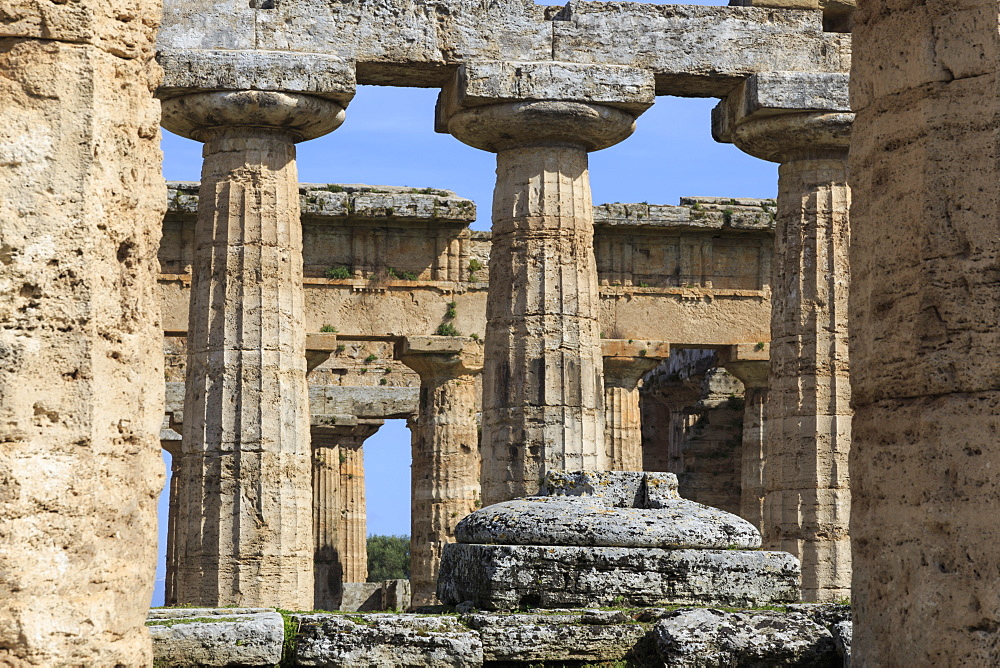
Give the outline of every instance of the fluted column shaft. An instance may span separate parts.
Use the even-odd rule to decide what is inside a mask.
[[[340,471],[340,500],[342,519],[340,534],[341,561],[343,582],[357,583],[367,581],[368,572],[367,557],[367,531],[364,468],[363,438],[342,438],[339,447]]]
[[[313,461],[312,468],[314,557],[314,608],[318,610],[332,610],[339,607],[342,592],[343,572],[340,556],[340,533],[342,521],[340,485],[340,456],[339,443],[336,437],[325,433],[321,434],[314,432],[312,436]]]
[[[484,498],[487,503],[532,493],[547,469],[607,469],[602,443],[603,431],[602,363],[598,317],[599,303],[596,262],[593,252],[593,219],[586,151],[581,147],[521,147],[498,152],[491,257],[491,289],[488,296],[484,382],[484,449],[489,472],[498,467],[513,480],[489,473],[484,478]]]
[[[176,587],[177,568],[179,564],[176,533],[177,529],[177,515],[179,511],[178,494],[178,476],[180,468],[181,447],[179,441],[171,441],[161,440],[161,446],[171,455],[171,476],[169,481],[168,508],[164,594],[164,605],[169,606],[176,605],[177,600]]]
[[[477,377],[482,371],[483,349],[480,343],[468,340],[455,352],[440,352],[418,340],[408,340],[400,359],[421,375],[419,415],[412,427],[412,484],[410,574],[413,605],[433,605],[437,603],[435,592],[443,545],[454,541],[454,529],[458,521],[479,507],[481,493],[480,478],[481,462],[477,420]]]
[[[772,285],[774,295],[783,297],[772,301],[771,385],[766,406],[768,428],[764,544],[796,554],[802,563],[802,600],[832,600],[850,596],[851,566],[849,531],[850,501],[848,463],[851,435],[851,418],[847,334],[848,261],[850,192],[846,180],[846,151],[838,158],[797,160],[781,164],[779,174],[778,214]]]
[[[765,457],[765,445],[768,433],[765,427],[765,410],[769,391],[768,386],[770,368],[769,351],[754,346],[751,354],[757,359],[730,359],[724,362],[725,369],[744,384],[744,408],[741,456],[741,486],[740,515],[760,529],[763,522],[764,510],[766,462]]]
[[[848,463],[851,435],[850,387],[847,342],[847,302],[850,273],[848,260],[850,191],[847,181],[847,151],[852,114],[802,113],[750,121],[736,130],[736,145],[780,162],[774,256],[772,262],[772,306],[769,391],[765,411],[767,420],[765,498],[762,532],[766,548],[788,551],[800,559],[802,567],[802,596],[805,601],[827,601],[850,596],[851,554],[849,534],[850,498]]]
[[[664,356],[651,355],[648,350],[624,341],[604,340],[605,355],[603,360],[604,370],[605,437],[606,457],[611,471],[643,471],[642,432],[639,383],[643,376],[657,366],[665,357],[669,349],[665,344]],[[609,354],[609,347],[621,348],[626,346],[636,348],[633,355]]]
[[[611,107],[573,102],[536,101],[478,106],[453,113],[447,121],[448,131],[465,143],[497,153],[497,178],[493,206],[493,226],[483,380],[482,492],[484,505],[535,493],[547,469],[608,469],[604,443],[603,368],[598,319],[599,299],[593,241],[593,218],[587,152],[610,146],[628,137],[634,128],[634,115]]]
[[[310,96],[247,91],[191,95],[164,102],[164,125],[205,143],[192,273],[182,454],[178,482],[178,543],[177,597],[180,604],[270,606],[297,609],[313,608],[313,558],[311,470],[302,277],[302,238],[294,142],[333,130],[342,121],[342,107]]]

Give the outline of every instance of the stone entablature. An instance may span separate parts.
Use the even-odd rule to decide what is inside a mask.
[[[443,324],[450,323],[462,334],[484,335],[486,295],[489,277],[490,233],[467,229],[476,218],[475,204],[447,190],[383,186],[303,184],[300,188],[307,331],[317,332],[327,324],[351,335],[391,337],[432,334]],[[596,252],[600,284],[602,333],[605,338],[665,340],[671,343],[721,345],[769,340],[770,260],[773,242],[773,199],[686,197],[677,206],[648,204],[604,204],[594,208]],[[164,330],[178,334],[186,331],[197,183],[172,183],[159,256]],[[330,269],[346,271],[348,278],[325,278]],[[454,303],[454,318],[447,318],[449,303]]]

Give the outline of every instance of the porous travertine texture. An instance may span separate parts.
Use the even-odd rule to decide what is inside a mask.
[[[484,505],[536,492],[539,479],[549,469],[597,469],[608,468],[603,445],[604,417],[597,275],[593,251],[593,223],[586,150],[567,147],[510,149],[498,154],[497,183],[494,197],[491,289],[488,293],[483,408],[483,460],[482,489]]]
[[[852,661],[852,652],[853,626],[851,621],[838,622],[832,629],[832,632],[838,653],[842,659],[842,664],[843,668],[850,668]]]
[[[547,661],[578,661],[591,662],[620,661],[631,655],[635,647],[648,634],[648,627],[635,623],[632,617],[620,611],[595,611],[582,613],[560,614],[485,614],[479,613],[463,615],[461,619],[467,625],[478,632],[483,645],[484,659],[488,661],[515,662],[529,664]]]
[[[764,452],[766,433],[764,421],[768,392],[768,379],[770,370],[769,351],[766,346],[752,346],[748,352],[761,359],[740,359],[734,354],[725,363],[725,368],[744,384],[744,411],[741,456],[741,483],[740,516],[754,524],[759,530],[762,526],[765,491],[764,476]]]
[[[158,1],[83,0],[69,3],[12,1],[0,7],[0,321],[0,639],[0,665],[142,665],[151,663],[151,644],[143,623],[153,586],[156,549],[156,503],[164,478],[158,435],[162,418],[163,369],[156,254],[165,202],[159,162],[158,106],[152,96],[161,74],[150,58],[161,9]]]
[[[197,666],[211,667],[272,666],[281,662],[284,635],[284,625],[281,615],[271,609],[233,608],[219,609],[185,608],[181,609],[154,609],[149,612],[147,624],[153,640],[154,665],[158,668]]]
[[[340,535],[340,554],[343,583],[366,583],[368,574],[367,553],[367,521],[365,496],[363,438],[342,438],[339,445],[340,471],[340,507],[342,517]]]
[[[799,666],[832,667],[838,663],[838,654],[830,631],[803,614],[767,611],[726,612],[721,610],[703,609],[682,609],[668,614],[655,625],[654,631],[658,653],[666,665],[687,668],[722,668],[728,666]]]
[[[850,500],[848,461],[851,438],[850,386],[847,347],[847,294],[850,274],[848,262],[850,192],[847,183],[845,156],[828,160],[798,160],[782,163],[779,173],[779,197],[772,309],[771,367],[767,405],[765,504],[762,529],[767,547],[786,550],[800,558],[803,570],[803,600],[828,601],[850,596],[851,549],[849,536]]]
[[[273,605],[291,609],[311,609],[313,600],[312,473],[303,317],[302,242],[294,142],[332,130],[343,120],[343,109],[336,104],[304,96],[247,92],[192,95],[165,102],[165,123],[175,131],[206,142],[196,231],[188,328],[185,409],[179,491],[177,599],[179,603],[209,605]]]
[[[361,556],[365,561],[365,579],[352,579],[358,576],[357,517],[357,498],[350,499],[354,505],[345,505],[349,500],[346,495],[344,477],[358,474],[352,452],[357,452],[362,459],[361,478],[361,529],[366,532],[363,479],[363,442],[381,427],[383,421],[341,419],[339,425],[316,427],[311,430],[313,457],[312,467],[313,529],[315,546],[314,555],[314,610],[331,610],[342,609],[342,583],[347,582],[364,582],[367,575],[367,557],[366,548]],[[353,494],[357,494],[357,485],[352,477],[347,480]],[[347,579],[348,562],[350,562],[351,579]],[[345,535],[349,528],[354,532],[351,536]]]
[[[847,343],[847,293],[851,277],[848,259],[850,194],[846,161],[853,114],[829,109],[845,103],[840,98],[846,81],[834,76],[822,78],[791,78],[804,86],[799,96],[769,95],[768,86],[785,87],[787,78],[753,77],[714,111],[713,130],[718,138],[731,140],[752,155],[780,163],[778,206],[773,263],[769,390],[765,410],[767,420],[765,494],[762,528],[766,547],[787,550],[802,560],[804,601],[827,601],[849,596],[851,561],[849,534],[850,494],[847,462],[851,438],[850,382]],[[793,107],[782,114],[774,114],[777,103]]]
[[[292,618],[299,624],[295,647],[295,666],[341,666],[347,668],[380,668],[384,666],[408,666],[432,668],[451,667],[474,668],[483,664],[483,646],[476,632],[463,625],[455,617],[435,616],[409,616],[385,614],[372,614],[363,616],[297,615]]]
[[[1000,290],[994,270],[1000,253],[997,112],[998,6],[986,1],[896,6],[882,0],[861,1],[854,21],[860,43],[851,78],[852,101],[858,114],[852,139],[850,172],[854,193],[852,232],[851,342],[854,433],[850,465],[854,504],[851,526],[854,559],[853,600],[857,637],[851,653],[857,665],[994,665],[1000,662],[997,629],[1000,624],[999,555],[996,549],[1000,457],[997,349],[1000,342],[997,313]]]
[[[639,383],[645,373],[653,369],[669,354],[669,344],[658,342],[602,339],[604,362],[605,441],[607,451],[606,460],[611,471],[642,471],[642,445]]]
[[[466,86],[460,77],[439,99],[439,122],[462,142],[497,153],[497,181],[494,197],[483,384],[483,503],[492,503],[533,493],[548,469],[607,469],[604,435],[604,417],[597,272],[593,248],[593,207],[590,190],[587,151],[610,146],[631,135],[635,116],[613,107],[573,101],[550,101],[492,104],[448,111],[458,105]],[[565,96],[578,99],[584,92],[571,85]]]
[[[412,438],[410,570],[413,605],[434,605],[437,575],[444,544],[455,541],[455,524],[479,506],[481,492],[479,481],[481,463],[477,419],[477,377],[482,371],[483,347],[480,342],[458,337],[410,337],[403,343],[399,358],[420,374],[421,386],[419,413],[415,422],[411,422]]]
[[[784,552],[602,547],[516,545],[483,545],[455,543],[446,546],[442,560],[437,593],[442,603],[453,604],[469,601],[484,610],[509,610],[527,606],[547,608],[614,605],[643,606],[663,604],[760,605],[798,600],[800,574],[797,559]]]
[[[658,508],[616,508],[612,511],[599,499],[538,496],[498,503],[471,514],[461,521],[456,528],[456,538],[463,543],[528,545],[558,545],[673,548],[680,547],[717,549],[758,549],[761,543],[759,531],[746,521],[723,511],[682,499],[676,498]]]

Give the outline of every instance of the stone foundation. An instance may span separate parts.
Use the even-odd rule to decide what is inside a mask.
[[[724,610],[711,608],[583,610],[566,610],[510,614],[473,612],[453,616],[451,609],[440,609],[438,614],[296,614],[286,616],[285,628],[296,628],[296,635],[285,647],[282,666],[335,666],[348,668],[395,665],[480,667],[521,666],[560,668],[580,662],[598,665],[660,666],[783,665],[835,666],[844,664],[850,641],[850,608],[836,605],[792,605],[764,610]],[[270,610],[225,609],[151,610],[149,622],[158,666],[237,666],[271,668],[281,656],[283,637],[281,617]]]

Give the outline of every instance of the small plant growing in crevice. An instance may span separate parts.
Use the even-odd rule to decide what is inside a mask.
[[[346,346],[342,344],[340,344],[336,346],[335,353],[338,354],[343,352],[346,350]]]
[[[447,309],[445,315],[445,319],[453,319],[457,317],[457,302],[449,302],[447,305]]]
[[[759,342],[755,345],[754,349],[758,351],[759,351],[763,350],[765,346],[765,342]]]
[[[365,364],[369,364],[377,360],[378,359],[377,355],[373,354],[369,354],[363,361]]]
[[[324,324],[320,329],[320,333],[338,333],[338,329],[330,324]]]
[[[731,225],[733,217],[734,210],[730,208],[725,208],[722,212],[724,223],[726,226]]]
[[[327,184],[326,188],[329,192],[338,193],[345,192],[345,189],[341,185],[335,184]]]
[[[474,341],[478,341],[480,340],[480,336],[476,333],[472,333],[471,335],[470,333],[470,338]]]
[[[352,276],[351,270],[347,267],[343,266],[337,266],[335,267],[331,266],[324,271],[324,278],[338,280],[350,279]]]
[[[384,386],[388,384],[388,383],[387,379],[383,377],[379,381],[379,385]]]
[[[456,328],[453,323],[447,322],[440,324],[437,329],[436,334],[440,336],[461,336],[460,332]]]
[[[474,282],[476,281],[476,273],[481,270],[482,270],[483,266],[479,260],[475,259],[471,259],[468,266],[469,272],[469,281]]]

